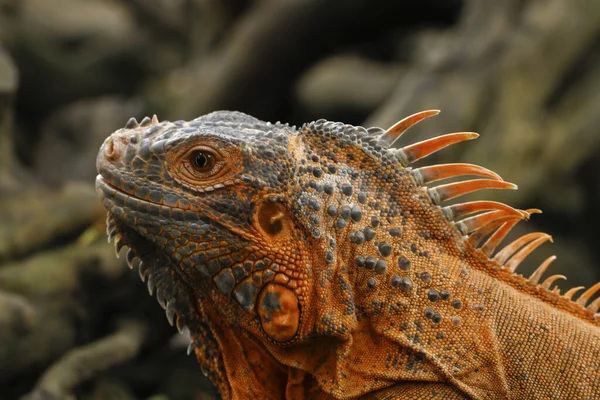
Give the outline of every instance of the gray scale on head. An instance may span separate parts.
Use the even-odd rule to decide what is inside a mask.
[[[427,272],[422,272],[420,275],[421,280],[426,283],[427,283],[431,282],[432,278],[431,274]]]
[[[334,255],[332,251],[328,249],[327,249],[325,253],[325,258],[327,263],[332,263],[334,259]]]
[[[385,274],[387,271],[387,264],[385,260],[381,259],[380,259],[376,262],[374,270],[378,274]]]
[[[355,205],[351,209],[350,218],[355,222],[360,222],[362,218],[362,213],[361,208]]]
[[[375,230],[368,226],[363,229],[364,237],[365,235],[365,240],[368,241],[372,240],[376,235],[376,234]]]
[[[247,276],[247,272],[243,267],[241,264],[236,264],[232,269],[233,274],[236,281],[239,281]]]
[[[353,186],[347,183],[343,183],[341,186],[341,191],[344,195],[349,196],[351,196],[353,192]]]
[[[408,292],[412,291],[413,287],[413,282],[407,277],[402,277],[399,286],[401,290],[408,293]]]
[[[246,280],[236,285],[233,291],[233,296],[244,309],[249,310],[253,308],[255,301],[255,296],[257,292],[257,288],[255,283],[250,280]]]
[[[367,195],[363,192],[359,192],[357,198],[359,202],[359,203],[363,204],[366,203],[367,199]]]
[[[235,279],[233,274],[230,269],[225,269],[214,277],[213,280],[218,290],[223,294],[228,295],[232,290],[235,283]]]
[[[364,256],[356,256],[354,260],[355,264],[360,267],[365,267],[366,260]]]
[[[427,319],[431,319],[435,315],[435,311],[434,309],[430,307],[426,307],[424,311],[424,315]]]
[[[320,223],[320,221],[317,215],[313,213],[309,215],[309,219],[310,223],[314,224],[315,225],[319,225]]]
[[[377,258],[372,256],[367,256],[365,259],[365,267],[370,270],[374,270],[377,262]]]
[[[344,205],[340,207],[340,217],[346,220],[347,220],[350,218],[351,214],[351,209],[348,205]]]
[[[338,214],[338,210],[336,206],[334,205],[329,205],[327,209],[327,214],[332,217],[337,216]]]
[[[391,228],[388,230],[389,234],[393,237],[399,237],[402,235],[402,231],[401,228],[397,227],[393,227],[395,228]]]
[[[427,293],[428,299],[433,302],[436,302],[440,299],[440,295],[438,291],[434,289],[429,289]]]
[[[393,250],[391,245],[385,242],[382,242],[378,244],[378,250],[381,256],[383,257],[387,257],[391,255]]]
[[[361,231],[353,231],[350,235],[349,237],[352,243],[356,244],[360,244],[364,243],[365,239],[364,233]]]

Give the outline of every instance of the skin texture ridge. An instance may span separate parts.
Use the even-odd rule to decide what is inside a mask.
[[[357,399],[531,399],[600,397],[600,329],[596,316],[600,301],[590,299],[600,287],[595,285],[572,301],[574,290],[561,294],[551,286],[560,276],[540,277],[554,258],[550,258],[528,279],[514,271],[533,249],[552,238],[542,233],[528,234],[501,248],[497,246],[514,225],[539,210],[517,210],[500,203],[482,201],[449,205],[445,201],[479,189],[516,189],[489,170],[468,164],[451,164],[414,168],[410,164],[448,145],[477,137],[472,132],[451,134],[399,148],[392,145],[412,125],[438,112],[433,109],[410,116],[388,129],[359,127],[321,120],[296,127],[265,122],[239,112],[219,111],[189,121],[161,122],[155,117],[129,123],[106,139],[98,154],[96,188],[108,212],[107,231],[118,251],[127,245],[127,263],[136,266],[173,325],[191,329],[190,351],[194,351],[204,373],[215,383],[224,399]],[[467,176],[481,178],[444,183],[440,180]]]

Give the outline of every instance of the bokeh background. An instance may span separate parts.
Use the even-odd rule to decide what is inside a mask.
[[[555,244],[542,246],[519,270],[526,275],[551,253],[559,257],[550,270],[570,276],[563,288],[591,284],[600,279],[600,1],[594,0],[137,0],[0,0],[0,399],[212,399],[216,395],[192,357],[186,357],[187,338],[169,326],[160,307],[133,270],[116,258],[104,235],[104,214],[93,189],[96,153],[104,138],[131,118],[157,114],[161,120],[188,119],[218,109],[242,110],[262,119],[297,124],[320,118],[386,128],[405,116],[424,109],[439,108],[443,113],[412,128],[403,138],[403,145],[453,131],[477,131],[483,135],[476,141],[455,146],[427,159],[426,163],[466,161],[489,167],[521,187],[518,192],[488,193],[484,196],[523,208],[540,207],[545,213],[518,227],[515,234],[542,229],[555,237]]]

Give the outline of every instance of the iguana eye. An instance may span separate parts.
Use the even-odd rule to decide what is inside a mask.
[[[196,180],[200,179],[205,180],[209,178],[214,178],[222,173],[226,163],[220,153],[207,146],[199,146],[189,151],[183,156],[182,161],[184,168],[184,174],[190,179]]]
[[[191,166],[199,172],[208,172],[212,169],[215,164],[215,157],[210,153],[204,150],[195,150],[191,152],[190,156]]]

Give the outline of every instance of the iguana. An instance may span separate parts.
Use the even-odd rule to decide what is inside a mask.
[[[591,300],[600,285],[596,284],[573,300],[577,287],[561,295],[553,285],[560,275],[540,279],[555,257],[548,258],[528,279],[514,272],[524,258],[551,236],[532,232],[495,251],[512,227],[538,210],[518,210],[497,201],[474,201],[444,206],[444,201],[481,189],[516,189],[492,171],[472,164],[446,164],[411,168],[412,163],[444,147],[478,137],[474,132],[452,133],[396,149],[395,142],[409,127],[439,112],[434,110],[413,114],[386,130],[318,120],[299,127],[265,122],[239,112],[219,111],[189,121],[159,122],[157,117],[132,120],[105,140],[98,154],[96,187],[108,212],[107,231],[118,251],[126,245],[129,266],[139,261],[139,273],[165,310],[169,322],[191,330],[190,350],[194,351],[204,373],[215,383],[224,399],[345,399],[362,398],[385,399],[583,399],[600,398],[600,327],[596,316],[600,299]],[[464,176],[479,177],[442,184],[437,181]]]

